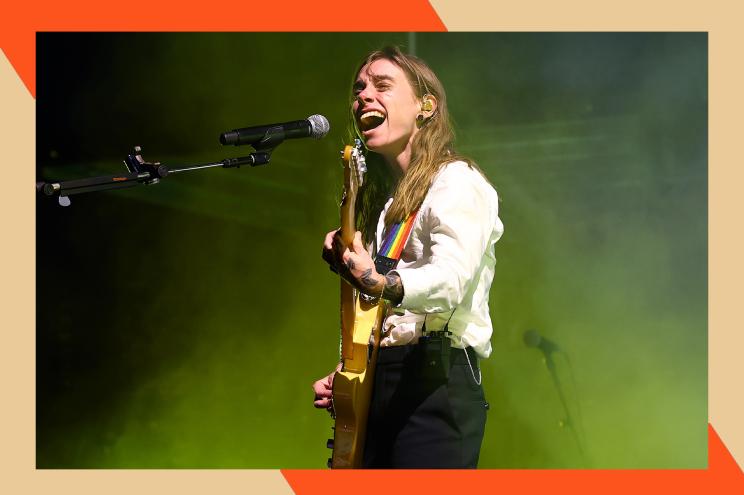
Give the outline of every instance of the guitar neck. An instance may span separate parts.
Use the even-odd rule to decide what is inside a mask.
[[[345,245],[349,246],[352,244],[356,229],[355,220],[355,207],[357,192],[357,180],[355,176],[355,166],[352,162],[352,147],[347,145],[343,152],[344,170],[344,191],[340,211],[340,235]],[[355,290],[341,278],[340,285],[341,339],[341,356],[345,363],[353,358],[353,337],[356,297]]]
[[[350,166],[344,167],[344,179],[345,189],[340,211],[340,224],[341,230],[340,234],[344,244],[349,245],[352,243],[356,229],[355,216],[355,207],[357,192],[352,175],[354,172]],[[347,163],[351,154],[350,147],[347,147],[344,154],[344,159]]]

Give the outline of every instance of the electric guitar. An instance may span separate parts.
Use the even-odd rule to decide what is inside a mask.
[[[385,311],[385,303],[381,300],[370,300],[341,279],[341,339],[342,369],[335,374],[332,389],[332,413],[335,420],[334,438],[328,441],[328,447],[334,449],[328,463],[330,468],[361,468],[369,407],[371,398],[381,325]],[[346,146],[342,154],[344,170],[344,192],[341,204],[341,225],[340,234],[345,245],[351,245],[356,231],[355,206],[358,191],[362,184],[366,170],[361,141],[355,140],[355,146]]]

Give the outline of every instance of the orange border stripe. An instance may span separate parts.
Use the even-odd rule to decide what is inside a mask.
[[[270,2],[253,2],[229,0],[204,6],[186,8],[182,1],[170,0],[134,0],[108,4],[90,0],[74,0],[55,2],[49,0],[36,2],[14,2],[5,4],[0,29],[0,46],[34,98],[36,93],[35,32],[42,31],[250,31],[256,32],[279,31],[445,31],[444,25],[427,0],[411,0],[404,2],[392,0],[375,0],[374,4],[357,4],[342,0],[324,0],[320,2],[309,2],[305,0],[282,0],[280,8]]]
[[[413,494],[418,493],[461,493],[467,488],[474,490],[487,488],[486,493],[605,495],[649,494],[658,495],[670,493],[677,495],[724,494],[744,494],[744,475],[710,424],[709,426],[709,465],[707,469],[655,470],[410,470],[281,470],[287,481],[298,495],[326,495],[335,489],[347,488],[356,495],[373,495],[401,493]]]

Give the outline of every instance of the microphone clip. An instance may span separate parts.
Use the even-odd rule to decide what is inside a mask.
[[[268,152],[269,156],[272,150],[284,142],[286,138],[286,134],[284,128],[281,126],[275,126],[268,129],[260,141],[259,141],[250,145],[258,152]]]

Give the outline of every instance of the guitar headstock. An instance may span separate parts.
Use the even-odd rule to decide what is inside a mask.
[[[342,153],[344,168],[349,170],[348,181],[345,173],[345,182],[344,186],[346,194],[351,194],[356,192],[363,185],[364,177],[367,171],[365,158],[362,151],[362,141],[356,138],[354,145],[346,145]]]
[[[356,202],[357,194],[363,183],[367,170],[365,158],[362,151],[363,147],[361,140],[356,139],[354,145],[346,145],[342,153],[342,158],[344,169],[344,190],[341,205],[341,233],[345,242],[350,243],[355,231],[354,219],[355,217],[354,206]]]

